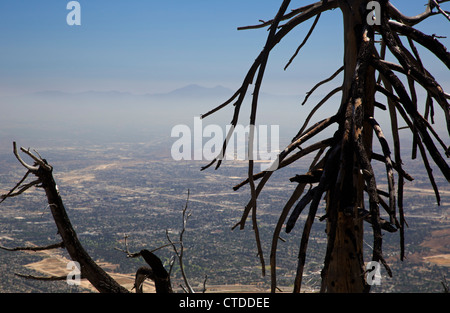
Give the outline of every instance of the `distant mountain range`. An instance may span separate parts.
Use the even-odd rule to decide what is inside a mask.
[[[163,131],[165,135],[170,136],[172,127],[180,124],[193,126],[194,118],[208,112],[233,96],[236,91],[222,86],[206,87],[195,84],[191,84],[165,93],[149,93],[139,94],[115,90],[105,91],[91,90],[79,92],[73,92],[54,90],[46,90],[15,96],[0,96],[0,106],[3,110],[0,120],[3,128],[3,136],[14,138],[19,131],[27,137],[40,136],[46,131],[46,136],[51,136],[69,138],[89,138],[102,135],[104,137],[123,136],[137,137],[139,133],[145,137],[153,131]],[[283,125],[281,132],[288,131],[293,127],[296,132],[300,121],[305,117],[300,113],[302,96],[281,96],[261,93],[258,111],[258,123],[266,125]],[[233,105],[229,106],[205,120],[204,124],[228,125],[233,115]],[[248,124],[248,111],[251,106],[251,94],[254,88],[249,88],[239,123],[244,125]]]
[[[112,99],[116,100],[127,99],[153,99],[158,100],[169,99],[196,99],[200,100],[204,99],[218,101],[224,101],[231,97],[236,91],[220,85],[213,87],[206,87],[195,84],[190,84],[165,93],[152,93],[136,94],[129,92],[118,91],[114,90],[106,91],[98,91],[92,90],[80,92],[69,92],[54,90],[47,90],[30,93],[25,95],[27,97],[33,97],[51,99],[60,99],[64,98],[69,99]],[[275,95],[263,92],[260,93],[261,98],[266,98],[271,100],[280,99],[301,101],[303,95]],[[250,98],[254,88],[249,88],[247,97]]]
[[[146,98],[183,97],[197,97],[202,98],[227,96],[229,97],[233,95],[234,91],[225,87],[219,85],[214,87],[205,87],[195,84],[192,84],[185,86],[166,93],[156,93],[134,94],[130,92],[125,92],[113,90],[109,91],[96,91],[92,90],[88,91],[74,93],[54,90],[48,90],[35,92],[27,94],[27,96],[33,96],[50,98],[71,97],[109,98],[126,98],[130,97],[141,98]]]
[[[222,95],[231,97],[234,93],[233,90],[227,88],[219,85],[211,88],[204,87],[196,84],[191,84],[186,86],[172,91],[168,93],[161,95],[182,96],[195,97],[199,96],[203,97],[216,96],[220,96]]]

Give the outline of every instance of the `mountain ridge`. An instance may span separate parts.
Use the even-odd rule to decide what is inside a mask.
[[[89,90],[76,92],[72,92],[57,90],[45,90],[28,93],[24,96],[53,97],[78,96],[87,96],[124,97],[128,96],[131,97],[153,97],[176,96],[214,96],[218,94],[227,94],[231,96],[234,92],[232,90],[221,85],[217,85],[214,87],[207,87],[196,84],[188,84],[188,85],[162,93],[146,93],[140,94],[127,91],[109,90],[102,91],[98,90]]]

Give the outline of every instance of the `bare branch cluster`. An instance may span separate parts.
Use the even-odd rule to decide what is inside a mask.
[[[153,253],[156,251],[166,247],[172,247],[179,264],[181,273],[185,286],[181,285],[179,286],[187,293],[195,293],[187,277],[184,267],[183,257],[184,255],[184,244],[183,237],[186,230],[187,223],[191,213],[188,209],[190,192],[188,189],[188,193],[186,203],[182,211],[182,228],[179,234],[179,241],[174,241],[170,238],[168,229],[166,232],[166,236],[169,243],[149,251],[150,250],[142,250],[136,253],[131,253],[128,247],[127,236],[124,237],[125,246],[125,250],[117,248],[116,249],[125,253],[126,253],[129,258],[143,257],[150,267],[140,267],[136,273],[134,289],[135,288],[137,293],[143,293],[142,286],[144,281],[148,278],[155,282],[156,290],[157,293],[173,293],[170,280],[170,276],[176,259],[172,257],[169,263],[169,271],[167,272],[161,262],[162,261],[154,262],[157,258]],[[202,293],[206,291],[206,284],[207,276],[205,276]],[[155,272],[155,267],[160,269]],[[150,257],[152,255],[153,261]]]
[[[450,135],[450,109],[448,101],[450,97],[423,64],[415,44],[419,44],[429,51],[448,68],[450,68],[450,54],[436,35],[426,35],[413,26],[431,16],[442,15],[449,20],[449,12],[440,7],[445,1],[429,0],[424,13],[411,17],[405,16],[388,1],[380,1],[382,12],[379,25],[368,25],[365,18],[370,10],[361,13],[363,24],[357,35],[359,39],[355,67],[350,68],[346,63],[329,77],[315,85],[303,100],[303,105],[317,88],[332,80],[343,71],[349,79],[328,93],[311,111],[290,144],[278,156],[278,171],[310,153],[317,153],[306,174],[294,176],[290,181],[299,183],[283,208],[273,234],[270,256],[272,291],[276,291],[276,252],[281,230],[286,221],[286,232],[290,232],[304,209],[309,205],[300,245],[298,267],[294,291],[299,292],[310,231],[316,216],[319,204],[324,195],[329,207],[348,207],[343,211],[357,219],[363,219],[372,225],[374,239],[372,260],[382,262],[390,275],[390,270],[382,255],[382,230],[392,232],[400,230],[401,259],[404,259],[404,228],[406,223],[403,208],[403,186],[405,181],[414,179],[403,169],[400,145],[399,118],[405,122],[414,139],[413,158],[417,149],[421,156],[439,205],[440,197],[429,159],[429,155],[446,179],[450,182],[450,169],[443,155],[450,157],[450,149],[433,127],[435,110],[434,103],[438,104],[445,117],[448,131]],[[269,32],[265,46],[248,71],[241,86],[230,99],[202,116],[204,118],[231,104],[235,107],[231,124],[236,126],[243,101],[255,79],[251,103],[250,126],[255,125],[259,91],[270,52],[290,31],[310,18],[316,18],[305,38],[286,66],[290,65],[315,28],[322,12],[349,5],[337,0],[330,0],[313,3],[285,13],[291,1],[283,1],[275,18],[257,25],[238,28],[243,30],[268,27]],[[260,242],[256,216],[257,198],[275,171],[253,172],[253,161],[249,159],[247,179],[234,187],[235,191],[248,183],[251,195],[240,220],[234,227],[244,228],[247,219],[251,212],[257,247],[264,274],[265,263]],[[342,101],[336,113],[308,127],[308,124],[319,108],[338,92],[342,92]],[[322,277],[325,282],[333,247],[338,212],[328,211],[320,220],[328,219],[329,242]],[[376,120],[374,108],[389,111],[393,144],[392,150],[380,125]],[[388,186],[387,192],[379,189],[372,163],[375,161],[384,163]],[[361,195],[355,193],[353,183],[362,179],[369,202],[369,210],[364,209]],[[416,89],[418,85],[428,94],[424,114],[419,112]],[[313,143],[309,142],[332,125],[337,125],[338,129],[332,137]],[[382,149],[382,155],[374,152],[366,139],[371,138],[374,133]],[[398,63],[389,62],[384,58],[388,49]],[[216,169],[221,165],[221,159],[217,158],[201,169],[203,170],[217,162]],[[386,105],[375,100],[375,94],[386,97]],[[382,219],[380,215],[380,207],[389,215],[389,221]],[[375,36],[380,36],[381,48],[377,50]],[[341,199],[343,192],[352,195],[350,199]],[[368,77],[378,73],[377,81],[371,81]],[[226,139],[220,155],[224,155],[227,145]],[[407,41],[410,50],[401,42],[404,37]],[[370,88],[374,89],[372,95],[367,95]],[[409,83],[406,87],[403,82],[403,77]],[[322,283],[322,292],[327,287]],[[250,132],[249,143],[253,139]]]

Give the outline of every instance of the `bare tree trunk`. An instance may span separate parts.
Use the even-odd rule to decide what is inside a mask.
[[[364,180],[356,158],[354,145],[348,143],[347,138],[352,135],[346,132],[345,125],[347,118],[340,125],[344,133],[341,151],[341,167],[338,177],[338,183],[329,192],[327,196],[327,224],[328,242],[326,266],[323,273],[322,291],[333,292],[362,292],[366,290],[364,278],[363,245],[363,219],[359,213],[364,206]],[[352,1],[340,1],[339,5],[343,14],[345,43],[344,60],[344,77],[341,108],[343,111],[351,96],[350,92],[355,75],[356,68],[362,37],[362,21],[365,17],[363,14],[367,1],[363,0],[354,0]],[[364,122],[361,134],[365,150],[370,154],[372,145],[372,127],[367,124],[368,116],[373,116],[375,85],[374,72],[373,68],[368,68],[365,74],[365,89],[364,102],[359,104],[363,110]],[[354,124],[348,131],[357,131]]]

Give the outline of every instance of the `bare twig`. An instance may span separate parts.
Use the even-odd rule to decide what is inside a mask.
[[[9,197],[13,197],[14,196],[14,192],[26,179],[31,172],[32,171],[28,170],[21,180],[17,183],[15,187],[14,187],[6,194],[1,196],[1,200],[0,203],[1,203],[6,199]],[[26,190],[23,190],[20,194],[24,191]],[[18,193],[17,195],[19,195]]]
[[[449,293],[449,285],[447,281],[445,276],[443,276],[443,279],[441,283],[444,289],[444,293]]]
[[[175,243],[171,240],[167,229],[166,232],[166,236],[176,255],[178,259],[182,277],[186,286],[187,290],[190,294],[195,292],[191,286],[185,272],[183,260],[184,250],[183,236],[186,229],[187,221],[191,214],[190,212],[187,212],[189,199],[189,189],[188,192],[186,203],[182,213],[183,218],[182,229],[179,235],[179,242],[180,248],[179,252],[178,250]]]
[[[315,90],[322,85],[332,80],[339,74],[344,70],[344,66],[343,66],[336,71],[336,72],[326,79],[316,84],[307,94],[305,98],[302,103],[302,105],[303,105],[307,102],[308,98],[312,95]]]
[[[320,19],[321,13],[320,13],[318,14],[317,14],[315,19],[310,29],[304,39],[300,45],[296,50],[294,54],[290,59],[286,65],[285,65],[284,69],[285,71],[296,57],[301,49],[306,43],[308,40],[319,20]]]
[[[450,15],[440,7],[439,3],[435,0],[432,0],[432,1],[434,5],[442,15],[444,15],[447,19],[448,20],[450,21]]]
[[[205,293],[207,289],[206,286],[206,284],[208,276],[206,274],[203,282],[202,294],[203,293]]]
[[[32,166],[23,161],[23,159],[19,156],[16,145],[16,142],[13,142],[13,152],[18,161],[26,168],[30,171],[33,172],[37,172],[38,168],[37,166]]]

